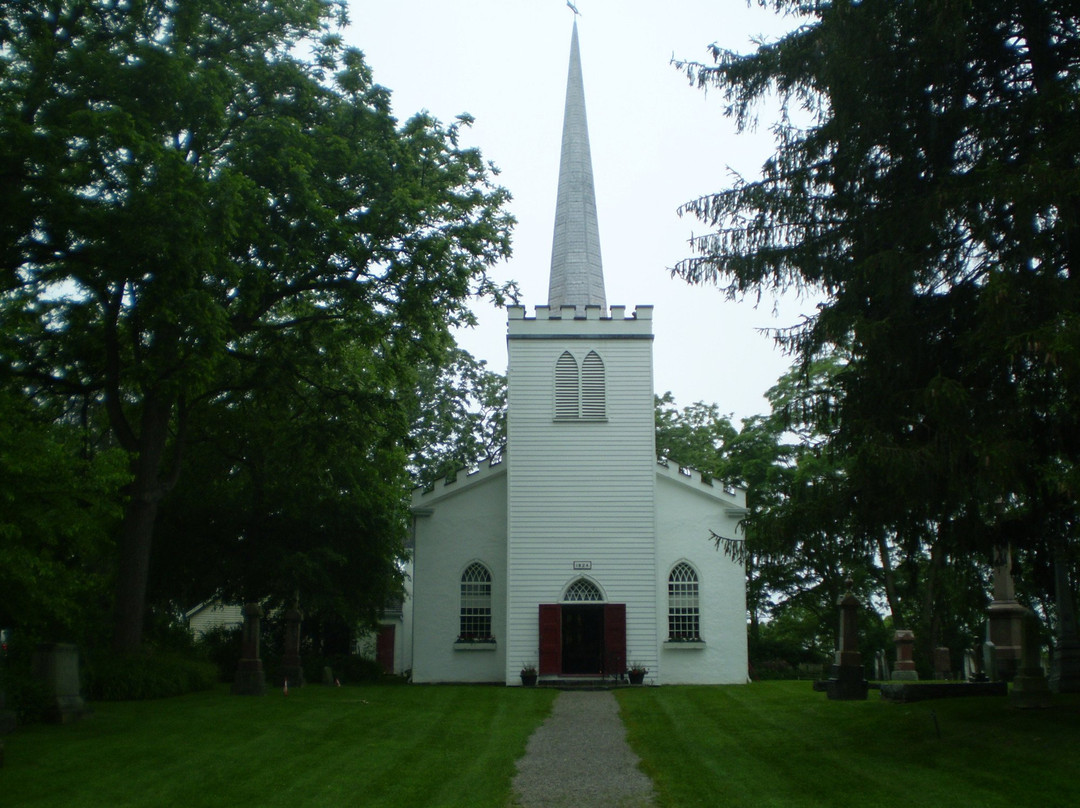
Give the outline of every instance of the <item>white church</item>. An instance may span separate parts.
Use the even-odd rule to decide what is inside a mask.
[[[534,666],[543,680],[621,678],[630,665],[645,667],[649,684],[747,682],[744,568],[716,549],[711,534],[736,538],[745,508],[745,492],[702,480],[699,473],[656,461],[651,306],[606,305],[576,22],[572,34],[548,301],[530,316],[522,306],[509,306],[507,447],[503,460],[413,494],[414,540],[410,596],[397,637],[388,636],[399,668],[411,662],[413,682],[495,682],[519,686],[522,667]]]

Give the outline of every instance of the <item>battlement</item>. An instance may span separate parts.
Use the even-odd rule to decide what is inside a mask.
[[[569,305],[554,309],[545,305],[536,306],[534,317],[527,317],[524,305],[508,306],[508,339],[549,339],[566,338],[571,339],[616,337],[623,338],[652,339],[652,326],[653,306],[641,304],[628,314],[626,306],[610,306],[610,315],[604,316],[605,308],[596,304],[580,307]]]
[[[494,476],[500,472],[505,471],[504,455],[499,454],[470,468],[464,468],[457,470],[455,474],[440,478],[427,487],[419,487],[413,490],[412,497],[412,509],[416,515],[426,515],[421,512],[426,502],[440,499],[443,495],[451,493]]]
[[[694,485],[703,489],[712,496],[730,503],[737,508],[745,508],[745,490],[728,484],[723,484],[719,481],[705,477],[702,473],[695,469],[662,459],[658,459],[657,464],[658,474],[669,479],[677,480]]]
[[[535,306],[535,317],[526,317],[526,306],[512,305],[507,307],[509,320],[552,320],[563,321],[567,320],[588,321],[616,321],[627,320],[636,321],[652,319],[653,305],[638,305],[628,316],[625,305],[612,305],[608,316],[604,316],[604,307],[597,305],[588,305],[581,307],[570,305],[565,305],[554,309],[546,305]]]

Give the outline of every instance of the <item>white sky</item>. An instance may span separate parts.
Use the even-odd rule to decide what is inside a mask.
[[[670,63],[672,58],[707,60],[711,42],[746,53],[754,36],[776,37],[795,23],[742,0],[579,0],[579,34],[608,305],[654,304],[655,390],[672,392],[680,406],[704,400],[739,418],[769,411],[762,395],[790,365],[768,337],[756,329],[792,325],[811,303],[784,302],[775,316],[773,300],[729,302],[713,287],[690,287],[667,270],[689,254],[688,237],[705,230],[698,220],[676,216],[679,204],[730,185],[729,169],[754,178],[772,149],[772,138],[764,121],[755,133],[736,135],[733,122],[723,116],[720,95],[698,91]],[[513,236],[514,256],[494,269],[496,280],[517,280],[528,314],[546,301],[566,77],[573,15],[563,0],[350,0],[351,24],[345,39],[363,50],[378,82],[392,90],[395,115],[402,121],[423,108],[446,123],[465,111],[477,119],[462,139],[502,169],[498,181],[512,192],[511,210],[518,220]],[[459,336],[460,344],[499,373],[506,371],[506,312],[478,304],[479,327]]]

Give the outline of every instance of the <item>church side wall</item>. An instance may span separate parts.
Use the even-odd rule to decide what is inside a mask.
[[[747,682],[748,662],[746,631],[745,572],[743,565],[733,561],[714,545],[710,531],[729,537],[742,536],[737,527],[739,518],[725,513],[731,506],[682,484],[661,477],[657,482],[658,573],[656,583],[661,596],[658,600],[657,619],[661,629],[659,684],[738,684]],[[698,575],[702,645],[667,642],[667,588],[670,571],[681,561],[689,562]],[[690,485],[704,485],[697,480]]]
[[[420,683],[445,682],[502,682],[506,663],[506,474],[502,473],[428,506],[423,497],[414,498],[414,509],[431,509],[430,515],[416,517],[413,583],[413,681]],[[496,639],[494,646],[454,647],[459,631],[461,575],[475,561],[482,562],[492,574],[492,631]]]

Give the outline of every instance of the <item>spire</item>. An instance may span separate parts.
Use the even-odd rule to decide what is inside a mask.
[[[548,305],[556,312],[563,305],[598,305],[606,309],[606,304],[595,197],[576,21],[575,19],[572,36],[564,115],[560,168],[550,272]]]

